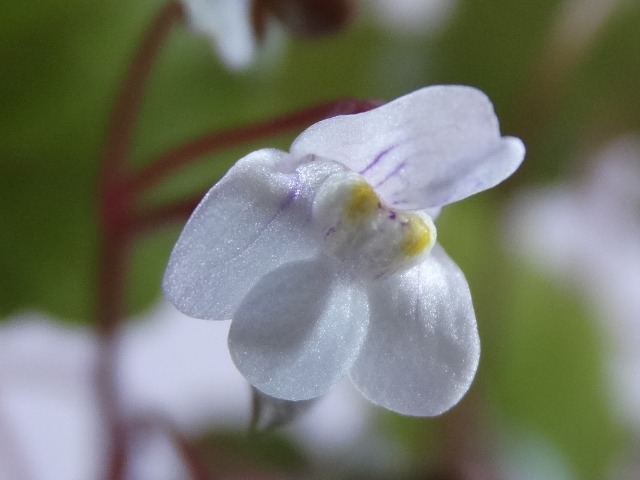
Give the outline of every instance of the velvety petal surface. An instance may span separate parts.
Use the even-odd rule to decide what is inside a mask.
[[[480,348],[474,311],[467,283],[463,273],[437,244],[425,262],[406,272],[372,283],[369,292],[371,317],[367,338],[351,371],[352,380],[365,397],[374,403],[402,414],[417,416],[433,416],[442,413],[457,403],[470,386],[478,365]]]
[[[421,209],[437,207],[456,201],[500,183],[514,172],[524,158],[524,146],[518,138],[501,137],[497,118],[489,99],[477,89],[464,86],[432,86],[416,91],[368,112],[331,118],[315,124],[303,132],[293,143],[291,153],[295,156],[313,154],[339,162],[364,176],[386,202],[394,206],[409,209]]]
[[[317,252],[320,240],[311,230],[307,198],[313,196],[305,190],[314,175],[302,175],[298,172],[282,173],[279,168],[289,160],[289,154],[276,150],[258,150],[241,159],[228,172],[205,196],[188,221],[171,254],[163,283],[165,295],[179,310],[192,317],[210,319],[230,319],[242,299],[262,275],[287,262],[314,257]]]
[[[288,400],[305,400],[325,394],[343,377],[354,362],[366,333],[368,318],[368,304],[366,292],[360,283],[347,280],[335,275],[330,262],[323,258],[312,261],[300,261],[287,264],[263,277],[244,299],[232,321],[228,342],[233,361],[248,381],[259,390],[271,396]]]

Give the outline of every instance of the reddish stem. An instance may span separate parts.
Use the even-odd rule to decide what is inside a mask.
[[[124,478],[127,461],[127,428],[120,415],[121,409],[119,396],[114,376],[116,352],[116,339],[115,332],[111,331],[108,335],[102,334],[96,373],[97,393],[103,418],[107,428],[110,442],[106,472],[104,476],[105,480],[119,480]]]
[[[176,0],[171,0],[161,10],[148,29],[139,48],[132,61],[121,90],[116,100],[109,124],[103,159],[103,180],[102,191],[106,193],[111,185],[120,183],[121,177],[126,169],[126,160],[132,141],[134,128],[141,106],[145,87],[158,54],[168,33],[176,22],[182,18],[183,12],[181,4]]]
[[[477,408],[479,403],[478,398],[479,393],[477,388],[471,390],[454,409],[444,414],[440,420],[442,448],[439,469],[444,478],[455,480],[500,480],[500,476],[488,459],[488,453],[491,449],[484,447],[491,444],[489,439],[485,438],[479,424]]]
[[[109,127],[104,151],[101,190],[101,225],[104,240],[101,258],[98,287],[97,323],[100,334],[109,335],[123,316],[124,287],[123,282],[126,269],[126,251],[128,246],[127,231],[130,225],[131,198],[125,188],[126,160],[129,151],[135,124],[140,108],[146,84],[159,51],[172,26],[182,15],[182,6],[175,0],[166,4],[153,21],[132,61],[121,91],[116,101]]]
[[[152,186],[172,172],[177,170],[187,165],[196,158],[208,154],[214,153],[231,147],[263,138],[276,135],[292,129],[300,129],[320,120],[343,114],[351,114],[366,111],[378,106],[383,102],[376,101],[347,98],[305,108],[296,112],[287,114],[275,119],[265,120],[250,126],[239,127],[220,132],[213,132],[190,141],[157,157],[145,168],[134,174],[127,186],[127,191],[138,193]]]
[[[100,225],[103,236],[103,242],[98,275],[96,315],[96,324],[101,341],[96,376],[96,381],[101,407],[110,435],[110,453],[106,476],[110,480],[118,480],[123,478],[126,465],[126,428],[120,419],[120,408],[114,374],[116,330],[124,314],[124,284],[126,275],[129,241],[128,231],[130,224],[131,198],[123,187],[127,168],[126,161],[130,149],[134,128],[142,102],[145,87],[160,49],[174,24],[182,15],[182,7],[176,0],[172,0],[164,6],[152,23],[132,61],[121,91],[116,101],[109,125],[103,157],[101,184]]]
[[[138,429],[147,430],[157,429],[173,442],[176,448],[180,453],[183,460],[193,480],[214,480],[215,477],[209,472],[204,462],[196,448],[188,438],[172,423],[167,419],[154,416],[142,416],[130,422],[132,430]]]
[[[149,209],[139,213],[135,216],[132,225],[135,233],[143,233],[173,222],[184,221],[188,218],[202,198],[202,193],[198,196],[181,201]]]
[[[190,475],[193,480],[211,480],[214,478],[208,470],[203,460],[192,443],[176,429],[170,427],[167,431],[167,435],[171,437],[186,464],[189,471]]]
[[[149,167],[133,177],[128,186],[129,191],[137,194],[171,172],[180,168],[201,155],[214,152],[243,143],[279,133],[297,127],[301,128],[321,119],[341,114],[351,114],[366,111],[380,105],[379,101],[350,99],[341,99],[330,103],[313,106],[269,121],[264,121],[248,127],[236,128],[223,132],[214,132],[189,142],[158,157]],[[131,227],[135,233],[142,233],[175,221],[185,220],[190,215],[203,196],[199,195],[195,197],[143,211],[135,216],[131,222]]]

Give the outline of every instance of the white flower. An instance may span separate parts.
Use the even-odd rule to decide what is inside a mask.
[[[479,356],[479,341],[469,289],[463,274],[435,241],[436,231],[430,215],[442,206],[491,187],[508,177],[523,160],[524,147],[518,139],[500,136],[497,120],[487,96],[471,87],[437,86],[419,90],[366,113],[331,118],[311,126],[295,140],[289,153],[268,148],[246,155],[208,192],[188,222],[171,255],[164,280],[165,295],[186,315],[208,319],[232,319],[228,343],[235,364],[253,386],[273,397],[296,401],[326,394],[347,373],[364,396],[374,403],[407,415],[437,415],[454,405],[468,389],[476,370]]]
[[[227,66],[233,69],[242,69],[248,67],[255,55],[256,39],[251,22],[251,0],[182,0],[188,25],[196,32],[210,38],[213,47]]]
[[[368,4],[373,11],[382,26],[392,31],[410,34],[433,33],[444,26],[449,21],[458,5],[457,0],[375,0]]]

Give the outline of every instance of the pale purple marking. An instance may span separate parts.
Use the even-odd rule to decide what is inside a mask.
[[[301,189],[299,173],[295,172],[295,179],[293,187],[288,193],[284,200],[273,215],[246,243],[242,248],[238,249],[238,252],[226,261],[232,261],[240,256],[254,243],[255,243],[265,230],[290,206],[301,193]]]
[[[270,223],[292,203],[299,196],[301,192],[300,183],[299,173],[297,171],[295,174],[295,180],[293,188],[288,192],[287,196],[276,212],[273,217],[268,223]]]
[[[381,181],[374,185],[374,189],[376,189],[382,185],[392,177],[396,175],[399,171],[405,167],[406,167],[406,161],[403,161],[392,171],[384,177]]]
[[[364,175],[364,174],[378,163],[383,157],[394,149],[401,145],[404,142],[400,142],[400,143],[395,144],[387,148],[381,152],[374,158],[372,162],[367,165],[364,169],[358,172],[360,175]]]
[[[328,229],[324,237],[326,239],[331,235],[334,233],[335,233],[336,229],[335,227],[332,227]]]

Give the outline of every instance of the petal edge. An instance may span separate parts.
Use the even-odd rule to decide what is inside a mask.
[[[469,388],[478,365],[480,347],[473,308],[466,280],[457,266],[437,244],[427,261],[402,274],[390,277],[370,289],[371,309],[369,332],[359,356],[351,370],[352,381],[365,397],[374,403],[402,414],[414,416],[436,416],[455,405]]]

